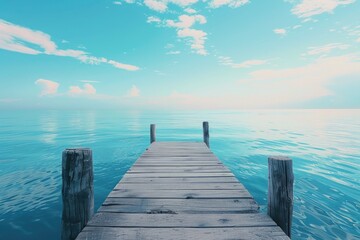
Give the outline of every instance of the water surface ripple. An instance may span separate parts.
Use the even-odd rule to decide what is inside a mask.
[[[294,200],[293,239],[360,239],[360,110],[277,110],[198,112],[83,111],[48,111],[2,111],[0,118],[0,228],[1,236],[7,239],[60,239],[61,205],[61,151],[69,147],[89,147],[93,149],[95,182],[95,207],[98,208],[111,190],[127,170],[146,148],[149,141],[149,123],[157,123],[157,141],[202,141],[202,120],[210,121],[210,142],[212,150],[248,189],[261,206],[261,211],[266,212],[267,180],[267,155],[287,155],[293,159],[295,179]]]

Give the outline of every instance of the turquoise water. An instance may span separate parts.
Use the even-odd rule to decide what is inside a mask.
[[[293,159],[295,179],[294,202],[293,239],[360,239],[360,110],[283,110],[249,111],[195,112],[153,112],[75,111],[1,111],[0,119],[0,238],[9,239],[60,239],[61,203],[61,151],[69,147],[89,147],[93,149],[95,182],[95,205],[97,209],[108,194],[126,171],[146,148],[149,141],[149,123],[157,123],[157,141],[202,141],[202,121],[206,120],[210,122],[211,149],[234,173],[248,189],[260,205],[262,211],[266,211],[267,181],[267,155],[287,155]]]

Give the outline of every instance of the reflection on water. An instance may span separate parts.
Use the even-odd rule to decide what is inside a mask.
[[[96,111],[44,111],[32,112],[8,111],[0,115],[0,231],[10,239],[60,239],[61,191],[61,151],[68,147],[88,147],[93,148],[95,180],[95,204],[97,208],[121,177],[148,145],[149,123],[157,123],[157,141],[202,141],[202,120],[210,121],[211,148],[246,186],[260,204],[262,211],[266,211],[267,177],[267,156],[280,154],[293,157],[295,174],[293,239],[351,239],[360,238],[359,214],[360,170],[360,110],[268,110],[262,111],[175,112],[144,112],[134,111],[124,112]]]

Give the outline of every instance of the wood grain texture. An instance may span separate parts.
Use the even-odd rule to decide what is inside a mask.
[[[274,226],[272,227],[258,227],[244,228],[240,227],[236,228],[166,228],[127,228],[105,227],[86,227],[82,233],[78,237],[79,240],[107,240],[111,239],[142,240],[166,240],[170,239],[177,240],[201,239],[208,240],[214,240],[225,239],[229,240],[249,239],[266,240],[270,239],[275,240],[290,240],[282,231],[278,226]]]
[[[93,178],[93,174],[92,151],[89,149],[67,149],[63,151],[62,158],[62,201],[63,205],[62,214],[62,227],[61,240],[74,240],[76,237],[85,226],[94,213],[94,201]]]
[[[84,230],[79,234],[78,239],[215,239],[289,239],[270,217],[265,214],[260,214],[258,205],[250,194],[229,169],[225,167],[211,151],[204,142],[191,143],[187,142],[153,142],[128,171],[107,198]]]
[[[184,213],[198,214],[217,213],[253,213],[258,212],[259,207],[255,201],[251,198],[225,199],[150,199],[128,198],[116,198],[108,197],[98,211],[99,212],[111,212],[134,213],[171,213],[175,214]]]
[[[257,214],[246,214],[248,213],[240,214],[206,214],[206,218],[203,214],[167,214],[169,213],[161,214],[136,214],[103,212],[99,212],[86,224],[89,226],[125,227],[149,227],[156,228],[160,227],[193,228],[230,227],[242,227],[265,226],[277,226],[271,218],[265,214],[255,213]]]
[[[289,158],[281,156],[268,157],[269,182],[268,183],[268,214],[280,227],[290,238],[291,236],[292,215],[293,209],[293,188],[294,178],[292,164],[292,160]]]

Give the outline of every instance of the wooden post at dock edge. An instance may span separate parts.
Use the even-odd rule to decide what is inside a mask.
[[[150,127],[150,143],[152,143],[156,141],[156,137],[155,132],[156,126],[155,124],[151,124]]]
[[[204,121],[203,124],[203,139],[205,143],[208,147],[209,148],[210,148],[209,141],[209,123],[206,121]]]
[[[292,161],[290,158],[281,156],[272,156],[268,158],[268,168],[269,174],[268,181],[268,206],[267,213],[291,239],[292,212],[293,214],[293,187],[294,177],[293,172]]]
[[[62,225],[61,240],[74,240],[91,218],[94,212],[94,200],[93,177],[93,171],[92,150],[87,148],[79,148],[77,149],[67,149],[63,151],[62,156],[62,199],[63,203],[62,216]]]

